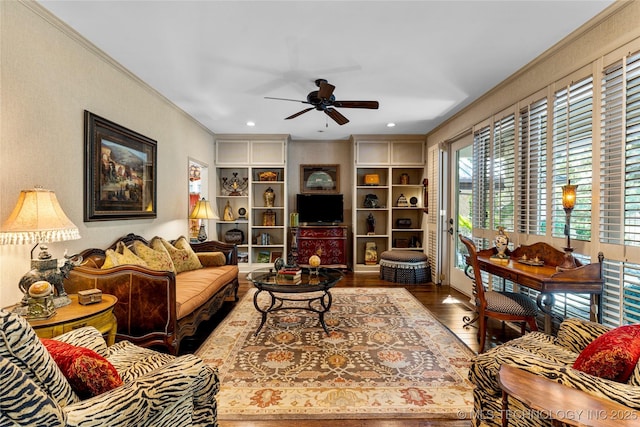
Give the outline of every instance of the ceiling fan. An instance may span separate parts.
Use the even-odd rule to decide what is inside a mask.
[[[378,109],[379,105],[378,101],[342,101],[336,100],[333,94],[336,87],[328,83],[326,79],[316,79],[315,84],[319,89],[308,93],[306,101],[285,98],[265,97],[265,99],[272,99],[298,102],[313,105],[284,119],[287,120],[295,118],[305,113],[314,109],[323,111],[337,123],[342,126],[350,121],[333,107],[350,108]]]

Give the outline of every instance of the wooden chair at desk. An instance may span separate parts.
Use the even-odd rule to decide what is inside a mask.
[[[473,292],[477,312],[478,328],[478,340],[480,344],[480,353],[484,352],[486,337],[486,328],[487,316],[503,321],[512,321],[521,323],[521,332],[523,335],[526,331],[526,324],[529,324],[531,331],[538,331],[536,319],[538,308],[535,302],[525,295],[511,292],[485,291],[477,258],[477,250],[475,244],[468,238],[459,234],[460,241],[466,246],[469,253],[469,264],[473,272],[473,277],[469,276],[473,282]]]

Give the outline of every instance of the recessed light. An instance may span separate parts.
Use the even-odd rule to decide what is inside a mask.
[[[388,122],[386,126],[389,127],[395,127],[396,125],[395,123],[391,122],[389,124]]]
[[[254,127],[255,126],[255,122],[251,121],[247,121],[246,124],[246,125],[250,127]]]

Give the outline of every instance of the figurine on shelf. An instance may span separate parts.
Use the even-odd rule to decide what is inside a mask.
[[[374,235],[375,233],[375,228],[376,222],[375,218],[372,213],[369,213],[369,214],[366,220],[367,226],[367,234],[370,235]]]
[[[224,208],[223,216],[223,220],[226,221],[233,221],[234,219],[233,210],[228,200]]]

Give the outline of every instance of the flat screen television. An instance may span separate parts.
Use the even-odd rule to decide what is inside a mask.
[[[297,194],[297,210],[300,223],[319,224],[337,224],[342,223],[344,219],[343,214],[343,194]]]

